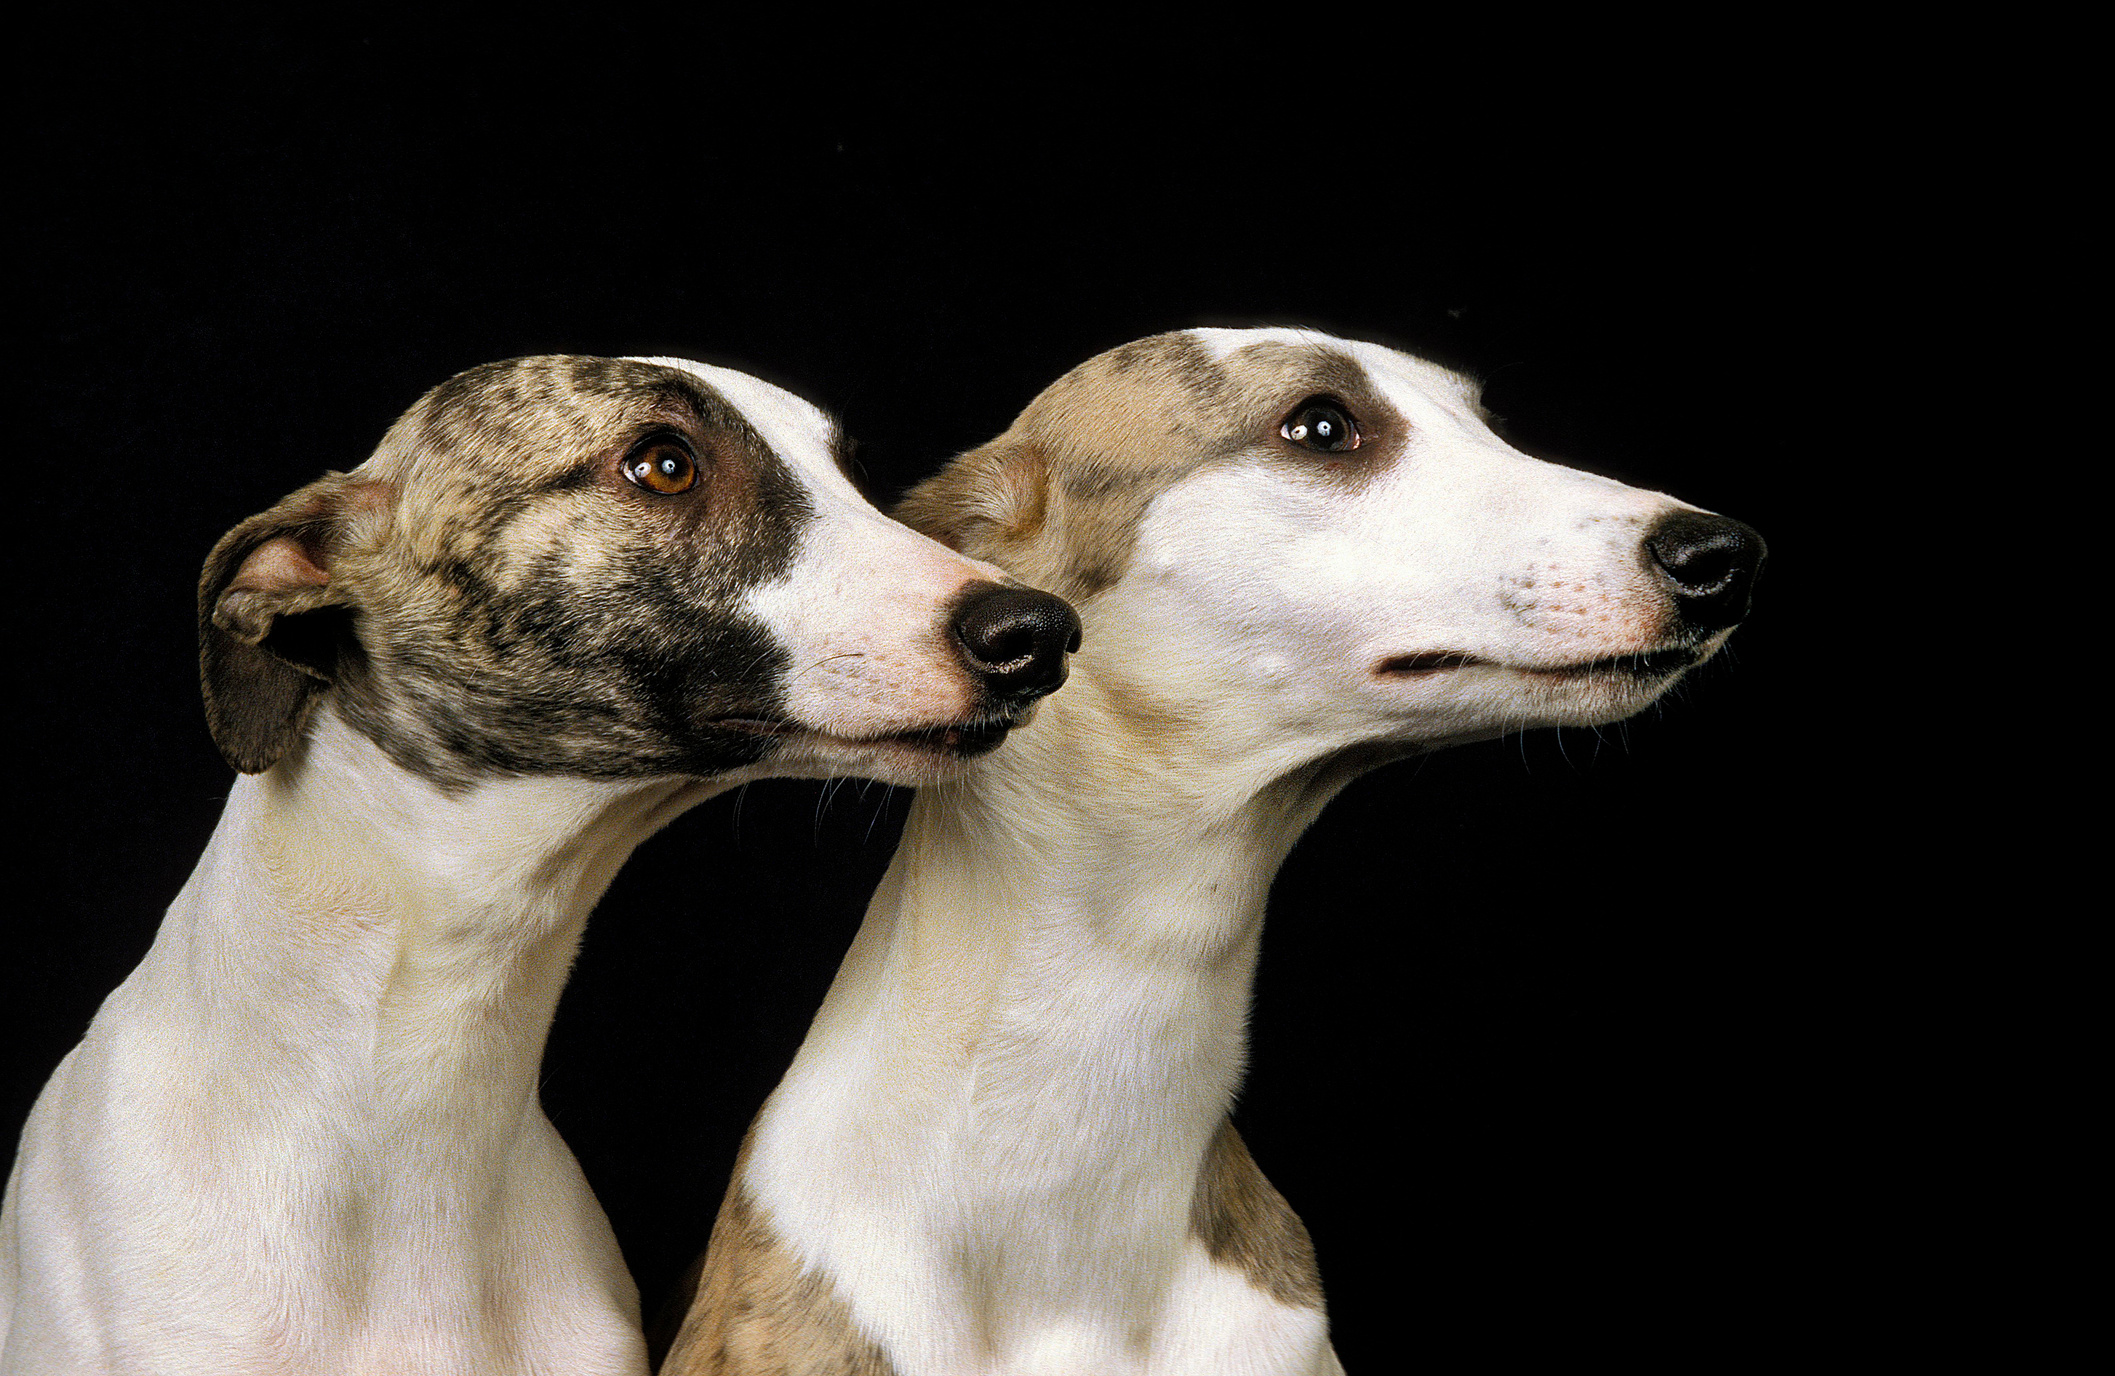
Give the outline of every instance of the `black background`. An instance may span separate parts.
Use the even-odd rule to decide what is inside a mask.
[[[211,830],[228,785],[196,701],[191,602],[197,567],[219,533],[325,469],[352,467],[420,390],[475,362],[535,352],[681,354],[753,370],[840,413],[882,498],[991,434],[1062,370],[1135,336],[1197,324],[1306,323],[1419,351],[1477,374],[1520,447],[1674,494],[1758,525],[1774,551],[1751,625],[1663,706],[1618,729],[1533,733],[1385,770],[1352,787],[1300,845],[1273,890],[1239,1125],[1315,1236],[1342,1355],[1358,1371],[1410,1353],[1481,1367],[1536,1353],[1673,1358],[1786,1344],[1789,1319],[1851,1302],[1837,1264],[1811,1255],[1836,1206],[1827,1143],[1855,1079],[1824,1049],[1841,1018],[1832,930],[1805,894],[1838,845],[1787,800],[1872,786],[1815,740],[1809,722],[1813,472],[1848,459],[1781,404],[1786,388],[1830,392],[1842,341],[1862,328],[1817,248],[1840,209],[1823,140],[1786,114],[1781,53],[1658,64],[1609,35],[1549,35],[1530,61],[1483,34],[1447,62],[1393,30],[1194,45],[1051,38],[1055,75],[1027,73],[1019,43],[998,58],[853,34],[825,69],[802,35],[736,40],[701,23],[543,35],[152,31],[115,24],[34,43],[20,103],[18,296],[31,356],[19,366],[11,544],[17,824],[0,1129],[12,1133],[44,1077],[143,950]],[[704,806],[641,849],[598,910],[553,1032],[543,1098],[612,1216],[650,1308],[704,1240],[742,1128],[795,1049],[891,848],[907,796],[869,785],[770,784]]]

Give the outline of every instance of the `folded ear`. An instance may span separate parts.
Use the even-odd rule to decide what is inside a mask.
[[[949,462],[939,473],[913,487],[892,512],[898,520],[968,556],[1010,566],[1009,555],[1017,556],[1021,546],[1039,531],[1045,518],[1048,469],[1039,449],[1025,440],[1002,436]]]
[[[305,487],[268,510],[242,522],[219,541],[206,562],[198,590],[201,681],[209,729],[223,757],[239,772],[262,773],[298,739],[316,694],[331,680],[349,603],[332,581],[332,564],[344,543],[349,521],[376,506],[382,487],[333,473]]]

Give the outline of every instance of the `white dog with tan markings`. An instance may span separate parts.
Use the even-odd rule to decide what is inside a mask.
[[[535,1097],[542,1045],[589,910],[637,843],[694,803],[747,778],[834,773],[928,783],[994,743],[1063,675],[1071,611],[893,523],[865,504],[839,470],[835,426],[807,402],[743,374],[681,361],[543,357],[473,368],[423,397],[354,472],[329,475],[234,529],[211,553],[199,591],[203,687],[215,740],[240,777],[205,854],[134,973],[111,995],[34,1107],[0,1214],[0,1372],[225,1376],[586,1376],[647,1370],[636,1295],[605,1217]]]
[[[977,1376],[1153,1376],[1336,1372],[1315,1259],[1304,1227],[1253,1163],[1226,1116],[1245,1061],[1245,1018],[1269,883],[1292,843],[1348,779],[1387,760],[1528,726],[1608,723],[1638,711],[1721,646],[1745,610],[1764,549],[1752,529],[1662,496],[1527,457],[1493,434],[1466,379],[1398,352],[1301,330],[1195,331],[1146,339],[1091,360],[1039,395],[1010,429],[915,490],[897,513],[916,527],[1077,603],[1086,633],[1069,688],[965,779],[921,792],[890,871],[796,1061],[753,1125],[665,1372]]]

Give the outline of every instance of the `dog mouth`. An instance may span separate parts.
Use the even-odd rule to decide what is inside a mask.
[[[1699,663],[1704,656],[1693,648],[1675,647],[1650,651],[1625,653],[1572,664],[1551,666],[1502,663],[1459,651],[1433,651],[1394,656],[1379,663],[1373,672],[1380,677],[1415,678],[1467,667],[1492,667],[1545,678],[1581,678],[1616,676],[1646,679],[1663,678]]]
[[[930,728],[909,730],[857,741],[856,744],[888,744],[926,750],[959,758],[972,758],[990,751],[1004,741],[1015,723],[1004,719],[954,723]]]
[[[944,758],[969,759],[996,748],[1019,721],[1007,718],[977,719],[943,723],[868,736],[843,736],[791,721],[755,718],[718,718],[713,725],[743,734],[789,738],[802,738],[845,748],[897,747]]]

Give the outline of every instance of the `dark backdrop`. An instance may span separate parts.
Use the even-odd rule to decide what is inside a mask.
[[[877,53],[822,74],[794,46],[730,47],[703,29],[621,25],[531,51],[499,32],[443,42],[352,30],[294,39],[118,27],[33,50],[22,95],[19,296],[30,358],[18,372],[10,550],[16,825],[0,1130],[12,1134],[42,1079],[137,958],[212,827],[230,778],[208,742],[195,689],[192,583],[216,536],[324,469],[353,466],[420,390],[475,362],[546,351],[689,355],[757,371],[839,412],[883,496],[999,430],[1042,385],[1097,350],[1187,324],[1307,323],[1424,352],[1478,374],[1519,445],[1748,519],[1774,549],[1752,624],[1664,705],[1620,729],[1533,733],[1378,772],[1346,792],[1298,849],[1273,890],[1240,1127],[1315,1236],[1342,1352],[1355,1370],[1388,1370],[1392,1355],[1661,1354],[1753,1349],[1834,1291],[1783,1261],[1823,1222],[1821,1140],[1845,1085],[1821,1050],[1834,992],[1827,925],[1794,894],[1816,860],[1788,804],[1815,772],[1803,725],[1806,535],[1783,471],[1816,444],[1778,402],[1786,386],[1830,389],[1834,343],[1860,322],[1821,282],[1809,245],[1826,200],[1808,135],[1753,100],[1760,77],[1722,68],[1578,65],[1552,50],[1528,70],[1379,64],[1375,33],[1339,41],[1319,67],[1291,48],[1196,65],[1106,65],[1049,78]],[[869,785],[772,784],[700,808],[640,851],[596,913],[552,1037],[544,1099],[610,1212],[651,1307],[705,1237],[741,1131],[796,1046],[892,847],[907,796]],[[1855,765],[1831,771],[1831,791],[1865,788]]]

